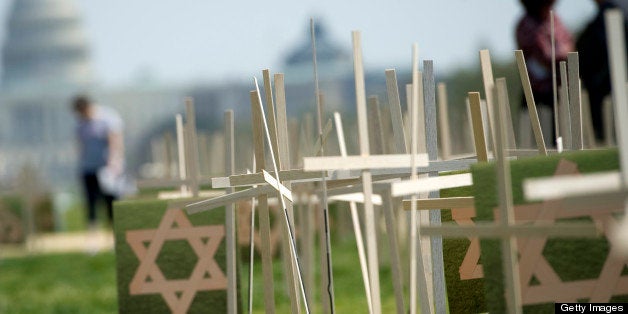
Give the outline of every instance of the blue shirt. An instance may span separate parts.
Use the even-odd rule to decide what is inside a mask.
[[[80,119],[76,131],[80,145],[80,170],[84,173],[95,173],[101,168],[107,165],[109,150],[109,135],[114,132],[121,132],[122,126],[122,121],[115,111],[111,109],[103,107],[95,107],[91,119]]]

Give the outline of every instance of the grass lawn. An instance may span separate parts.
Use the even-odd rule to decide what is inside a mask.
[[[50,255],[40,255],[18,258],[0,260],[0,313],[117,313],[117,300],[115,280],[115,258],[112,252],[91,256],[81,253]]]
[[[40,255],[0,260],[0,313],[117,313],[117,299],[115,269],[115,257],[112,251],[91,256],[80,253],[48,255]],[[355,245],[352,237],[333,245],[333,251],[336,309],[338,313],[368,313]],[[382,297],[382,308],[384,313],[393,313],[395,308],[389,267],[383,266],[380,273]],[[289,299],[285,296],[281,263],[276,259],[274,265],[277,313],[290,313]],[[264,313],[261,262],[258,255],[256,260],[255,279],[254,313]],[[248,296],[247,283],[248,263],[242,263],[242,303],[245,309]],[[320,302],[314,305],[316,312],[320,312]],[[316,294],[317,301],[321,292],[318,288]]]
[[[335,308],[337,313],[368,313],[368,307],[365,295],[356,246],[352,238],[335,244],[332,248],[332,253],[334,284]],[[277,313],[290,313],[290,302],[285,289],[282,264],[276,259],[273,264],[276,307]],[[388,265],[383,265],[380,269],[380,274],[382,313],[395,313],[396,310],[390,269]],[[265,314],[263,299],[263,286],[261,260],[258,255],[254,270],[254,313]],[[248,263],[242,263],[243,268],[241,290],[243,300],[242,304],[245,310],[247,309],[248,295]],[[316,303],[312,306],[315,313],[321,313],[320,294],[321,296],[320,282],[315,282],[315,297]],[[314,280],[320,280],[320,275],[318,267]]]

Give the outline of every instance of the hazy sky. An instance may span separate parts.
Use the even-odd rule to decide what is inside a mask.
[[[77,0],[91,48],[93,65],[98,80],[107,85],[122,85],[134,80],[142,73],[151,73],[158,81],[177,82],[246,80],[266,67],[276,72],[281,70],[283,57],[307,36],[309,17],[314,16],[324,23],[335,41],[350,49],[352,30],[362,30],[364,60],[367,66],[383,69],[393,67],[399,68],[409,66],[411,46],[413,42],[419,43],[421,59],[434,59],[436,71],[442,71],[460,64],[475,64],[479,48],[490,48],[494,56],[511,57],[514,46],[513,34],[516,21],[522,13],[518,0],[380,0],[373,1],[335,0],[279,0],[257,1],[229,0]],[[573,32],[579,30],[595,11],[593,0],[558,0],[556,12]],[[0,0],[0,17],[7,17],[10,0]],[[5,21],[0,27],[0,38],[4,39]]]

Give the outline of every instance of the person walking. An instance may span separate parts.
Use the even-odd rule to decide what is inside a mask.
[[[95,231],[97,215],[96,214],[97,204],[100,199],[105,203],[110,224],[113,224],[113,201],[118,197],[113,190],[107,188],[106,177],[114,177],[122,174],[124,166],[124,150],[122,133],[123,127],[122,119],[112,108],[95,105],[86,95],[77,95],[72,102],[72,108],[77,118],[76,136],[78,141],[79,161],[79,169],[81,181],[87,206],[87,220],[90,231]]]

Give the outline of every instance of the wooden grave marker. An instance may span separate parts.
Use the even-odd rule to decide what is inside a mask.
[[[500,238],[502,245],[502,259],[507,290],[507,307],[509,313],[521,313],[521,302],[518,265],[516,255],[514,236],[537,236],[541,235],[578,236],[596,236],[595,226],[589,225],[575,224],[568,226],[559,226],[528,225],[522,226],[513,225],[514,219],[512,207],[512,200],[509,165],[505,155],[507,139],[505,123],[506,114],[502,108],[507,102],[505,79],[498,79],[496,85],[497,91],[496,118],[498,146],[496,151],[498,159],[498,178],[500,218],[499,222],[492,224],[483,224],[477,223],[473,226],[455,226],[450,225],[438,227],[424,227],[422,232],[426,235],[439,234],[443,236],[464,237],[475,236]]]

